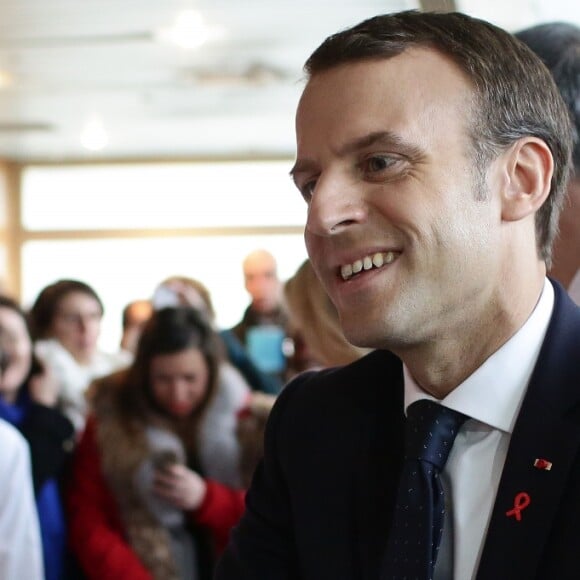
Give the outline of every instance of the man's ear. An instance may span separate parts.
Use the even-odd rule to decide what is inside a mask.
[[[506,221],[517,221],[537,212],[548,196],[550,191],[553,168],[553,158],[550,150],[546,143],[540,139],[531,136],[522,138],[512,145],[505,155],[504,175],[505,181],[502,190],[502,219]]]

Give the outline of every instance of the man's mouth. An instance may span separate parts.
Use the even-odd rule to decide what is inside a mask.
[[[381,268],[385,265],[392,263],[398,256],[398,253],[391,251],[386,252],[377,252],[371,255],[368,255],[361,259],[356,260],[352,263],[343,265],[340,268],[340,275],[344,281],[349,280],[362,272]]]

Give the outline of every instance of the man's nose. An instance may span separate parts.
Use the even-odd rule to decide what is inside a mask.
[[[364,201],[360,191],[355,185],[342,177],[329,175],[319,177],[309,205],[306,227],[311,233],[321,236],[332,236],[355,224],[363,222],[366,218],[366,211]]]

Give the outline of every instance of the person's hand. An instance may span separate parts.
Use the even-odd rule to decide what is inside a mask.
[[[156,471],[154,481],[154,492],[160,497],[175,507],[187,511],[192,511],[198,509],[201,505],[205,497],[207,487],[204,479],[195,472],[183,465],[179,464],[172,464]]]
[[[54,375],[45,366],[40,374],[34,374],[29,381],[29,393],[32,400],[34,402],[47,407],[54,407],[58,400],[60,389],[58,381]]]

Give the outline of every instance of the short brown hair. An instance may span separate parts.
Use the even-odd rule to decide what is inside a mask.
[[[327,38],[305,63],[305,71],[311,77],[318,73],[342,64],[364,60],[391,58],[412,47],[430,47],[450,57],[473,83],[475,100],[472,110],[471,137],[476,169],[483,174],[491,160],[523,136],[533,136],[545,141],[554,158],[554,169],[549,197],[536,214],[536,237],[539,256],[549,264],[551,259],[551,246],[557,232],[557,222],[565,193],[569,174],[572,143],[572,130],[567,109],[548,70],[531,50],[509,33],[491,24],[460,13],[406,12],[376,16]]]

